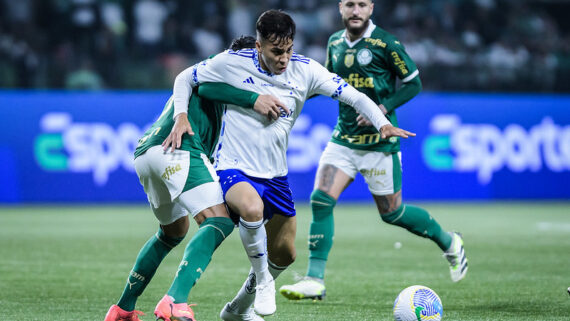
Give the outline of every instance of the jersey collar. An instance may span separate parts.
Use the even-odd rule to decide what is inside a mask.
[[[254,50],[254,54],[252,58],[255,66],[256,66],[257,70],[261,73],[269,76],[273,78],[274,74],[264,70],[261,66],[259,59],[259,52],[256,50]]]
[[[349,47],[353,47],[362,39],[371,37],[373,31],[376,27],[376,26],[370,18],[368,26],[362,37],[356,40],[351,42],[348,37],[347,34],[347,30],[345,29],[342,35],[342,36]]]

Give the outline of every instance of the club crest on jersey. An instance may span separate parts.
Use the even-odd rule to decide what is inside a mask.
[[[357,60],[359,64],[363,66],[368,64],[372,61],[373,55],[372,57],[372,52],[368,49],[361,49],[357,54]]]
[[[347,68],[350,68],[354,63],[354,55],[352,54],[346,54],[344,59],[344,63]]]

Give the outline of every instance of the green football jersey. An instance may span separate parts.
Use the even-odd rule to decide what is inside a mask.
[[[223,115],[224,108],[226,103],[230,103],[247,108],[252,108],[259,94],[238,89],[224,83],[203,83],[200,87],[193,90],[188,106],[188,119],[194,133],[193,137],[185,133],[182,137],[181,150],[198,150],[209,156],[212,154],[218,139],[222,124],[221,120]],[[170,133],[175,122],[173,118],[174,108],[173,98],[171,96],[165,105],[161,114],[155,122],[143,135],[139,140],[138,146],[135,150],[135,158],[141,155],[147,150],[153,146],[162,144],[162,143]]]
[[[403,45],[391,34],[376,26],[369,37],[364,37],[351,48],[343,37],[344,29],[334,33],[329,39],[327,50],[327,60],[325,64],[328,70],[341,76],[346,82],[365,94],[375,102],[379,104],[396,91],[396,77],[403,80],[416,73],[417,67],[406,52]],[[341,145],[356,149],[389,152],[396,152],[400,150],[399,138],[395,137],[382,140],[380,134],[374,127],[358,126],[356,119],[358,114],[354,108],[343,103],[339,103],[339,116],[331,141]],[[398,126],[397,118],[395,113],[392,109],[386,116],[393,126]]]

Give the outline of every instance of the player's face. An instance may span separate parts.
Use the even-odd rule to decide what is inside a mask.
[[[262,69],[276,75],[282,74],[286,69],[293,53],[293,39],[287,39],[283,41],[277,41],[273,42],[263,39],[256,41],[256,47],[260,55],[260,62]]]
[[[374,4],[369,0],[342,0],[339,4],[339,8],[343,23],[347,29],[349,33],[353,34],[358,35],[362,34],[367,27],[369,19],[373,11]]]

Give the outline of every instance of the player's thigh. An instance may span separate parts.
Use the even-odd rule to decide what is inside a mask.
[[[161,225],[165,226],[173,224],[174,222],[187,215],[185,209],[174,201],[176,197],[182,190],[189,167],[190,159],[188,152],[180,151],[167,155],[163,152],[160,146],[154,146],[135,159],[135,169],[137,174],[146,194],[151,208],[155,216]],[[172,173],[167,169],[175,169],[180,168]]]
[[[172,152],[164,152],[160,146],[154,146],[135,160],[135,168],[144,187],[154,213],[161,225],[169,225],[190,213],[194,217],[205,210],[223,203],[222,191],[220,187],[216,173],[207,157],[200,150],[176,150]],[[214,212],[209,212],[205,215],[225,215],[218,210]]]
[[[199,226],[206,218],[215,217],[229,217],[228,213],[223,200],[222,191],[218,182],[209,182],[197,186],[189,190],[182,193],[175,201],[181,205],[186,211],[190,213]]]
[[[297,227],[297,223],[296,216],[292,216],[274,215],[270,221],[266,225],[268,253],[269,259],[275,264],[281,266],[286,266],[290,264],[295,260],[296,256],[295,240]]]
[[[212,165],[207,157],[199,151],[192,150],[191,157],[190,169],[182,192],[176,201],[189,212],[199,225],[207,218],[212,217],[229,217],[228,213],[223,200],[223,193],[219,183],[219,179]]]
[[[248,182],[243,181],[235,184],[228,189],[225,195],[225,200],[230,209],[238,214],[243,220],[252,222],[263,219],[263,211],[264,207],[262,199],[255,188]]]
[[[371,151],[362,154],[357,160],[357,164],[359,171],[363,176],[374,199],[380,214],[389,213],[395,211],[401,204],[402,200],[401,196],[402,176],[400,152],[390,153]]]
[[[364,178],[370,192],[374,195],[386,195],[395,193],[401,189],[401,175],[402,177],[399,153],[389,153],[373,151],[357,151],[360,155],[354,159],[359,172]]]
[[[357,172],[357,170],[350,155],[351,149],[334,143],[329,142],[326,147],[321,156],[315,180],[314,188],[323,191],[337,200],[340,195],[352,182]]]

